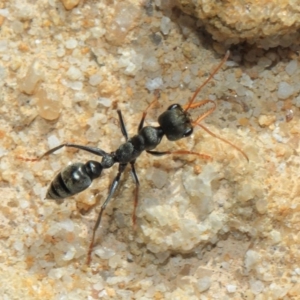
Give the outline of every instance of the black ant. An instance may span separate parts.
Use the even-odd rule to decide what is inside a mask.
[[[110,153],[106,152],[100,148],[80,145],[69,143],[65,143],[51,149],[38,158],[34,159],[24,159],[30,161],[36,161],[58,150],[63,147],[68,147],[80,149],[102,157],[101,162],[91,160],[85,163],[73,163],[64,168],[52,181],[46,195],[46,199],[54,199],[58,203],[62,203],[63,199],[74,195],[88,188],[94,179],[100,177],[102,170],[110,168],[117,163],[119,163],[118,172],[111,185],[106,199],[102,205],[97,219],[93,229],[92,238],[89,247],[87,258],[87,264],[91,263],[91,255],[94,244],[95,234],[100,224],[103,213],[107,205],[114,194],[119,184],[121,176],[128,164],[130,164],[135,184],[133,223],[135,227],[136,221],[136,209],[138,202],[139,181],[136,173],[135,166],[136,159],[140,156],[143,151],[155,156],[161,156],[169,154],[189,154],[196,155],[205,159],[212,159],[209,155],[202,154],[186,150],[168,151],[153,151],[160,143],[164,135],[170,141],[176,141],[182,138],[188,137],[192,134],[194,125],[198,125],[211,135],[231,145],[237,150],[249,161],[247,155],[240,149],[228,141],[216,135],[199,123],[213,112],[217,106],[213,100],[204,100],[194,103],[196,97],[200,91],[212,78],[226,61],[229,56],[229,50],[222,61],[203,84],[196,90],[187,105],[182,106],[178,104],[173,104],[164,112],[158,118],[159,126],[155,127],[151,126],[144,126],[144,121],[148,110],[157,100],[156,98],[146,109],[143,113],[141,120],[139,124],[137,134],[129,139],[121,111],[117,109],[122,134],[125,138],[126,142],[120,145],[118,149]],[[197,118],[196,121],[192,121],[188,110],[208,104],[209,103],[213,105],[207,112]]]

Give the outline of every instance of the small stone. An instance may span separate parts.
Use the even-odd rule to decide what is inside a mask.
[[[258,61],[258,66],[259,66],[264,69],[268,67],[272,64],[272,62],[269,58],[265,57],[261,57]]]
[[[235,293],[236,291],[236,285],[227,285],[226,288],[229,294],[230,293]]]
[[[168,182],[169,178],[168,173],[159,169],[153,168],[152,173],[151,179],[156,187],[159,189],[160,189]]]
[[[247,87],[252,88],[253,84],[253,82],[250,77],[249,75],[244,73],[243,75],[242,73],[241,79],[241,81],[240,79],[242,85]]]
[[[61,144],[60,140],[54,135],[50,135],[48,138],[48,142],[49,148],[53,148],[59,145],[60,144]],[[58,151],[55,152],[58,153]]]
[[[122,259],[121,255],[117,254],[115,255],[114,256],[110,258],[108,263],[111,268],[116,268],[116,267],[121,265],[122,263]]]
[[[146,83],[146,88],[150,91],[157,90],[155,89],[160,89],[163,85],[163,81],[161,77],[156,77],[156,78],[148,80]]]
[[[30,66],[25,77],[21,79],[19,86],[21,91],[29,95],[32,95],[37,85],[43,78],[43,75],[40,64],[36,59]]]
[[[252,270],[255,265],[257,264],[260,259],[261,258],[259,253],[253,250],[248,250],[246,253],[245,258],[245,262],[244,262],[246,270],[248,271]]]
[[[148,56],[150,57],[145,57],[143,61],[143,69],[147,71],[154,72],[158,70],[159,70],[160,66],[156,57],[154,56]]]
[[[70,10],[72,9],[79,4],[80,0],[61,0],[65,8],[65,9]]]
[[[104,283],[101,279],[101,277],[97,279],[97,284],[96,282],[93,286],[94,289],[98,291],[103,290],[104,286]]]
[[[277,244],[282,241],[281,233],[280,232],[276,230],[272,230],[270,233],[270,238],[272,239],[273,243],[273,244]]]
[[[67,72],[66,74],[69,79],[74,81],[80,79],[81,79],[82,75],[82,72],[77,68],[73,66],[71,66]]]
[[[268,208],[268,204],[267,200],[263,199],[259,199],[259,201],[258,199],[256,203],[256,207],[257,211],[261,214],[265,214],[266,213]]]
[[[90,76],[89,80],[89,84],[93,86],[97,86],[102,80],[102,76],[98,74],[92,74],[94,75]]]
[[[171,88],[175,88],[178,87],[181,81],[181,78],[182,72],[178,70],[177,70],[173,72],[171,77],[171,81],[170,81],[169,85]]]
[[[61,107],[61,103],[58,94],[54,91],[49,91],[51,90],[46,91],[45,89],[39,88],[36,94],[37,98],[38,98],[37,105],[38,114],[43,118],[47,120],[54,120],[58,118],[60,114]]]
[[[67,253],[66,251],[62,258],[63,260],[68,261],[72,260],[74,257],[76,253],[76,251],[75,247],[72,246],[70,249],[68,249]]]
[[[51,269],[48,274],[48,277],[54,279],[59,279],[64,275],[64,271],[63,268],[53,268],[55,269]]]
[[[296,268],[295,271],[297,274],[298,275],[300,275],[300,268]]]
[[[141,66],[143,59],[142,55],[141,55],[132,49],[130,50],[126,50],[122,51],[122,54],[120,58],[119,59],[119,67],[124,69],[123,73],[127,75],[134,75],[140,70],[142,66]]]
[[[78,91],[82,90],[83,86],[83,82],[81,81],[62,81],[62,83],[73,90]]]
[[[91,32],[93,37],[95,38],[99,38],[103,36],[106,32],[107,31],[103,28],[99,27],[95,27],[90,29]]]
[[[103,97],[99,97],[101,98],[98,98],[98,103],[104,106],[105,107],[110,107],[112,103],[111,99]]]
[[[167,35],[169,32],[171,28],[171,20],[167,17],[163,16],[161,20],[161,24],[160,29],[161,27],[161,32],[165,35]]]
[[[67,219],[65,220],[61,222],[60,222],[59,226],[60,224],[60,227],[70,232],[73,232],[74,230],[74,223],[71,219]]]
[[[113,299],[116,299],[116,293],[114,288],[106,287],[105,290],[106,291],[108,296]],[[102,298],[101,296],[100,298]]]
[[[12,23],[12,28],[16,34],[21,34],[23,32],[24,28],[24,27],[23,23],[17,20],[13,22]]]
[[[95,250],[95,254],[101,258],[102,259],[108,259],[114,256],[115,255],[115,251],[111,249],[104,247],[100,248]]]
[[[294,87],[289,84],[285,82],[280,82],[279,85],[277,95],[279,99],[286,99],[291,96],[292,96],[294,92]]]
[[[286,122],[290,122],[293,118],[294,117],[294,113],[292,109],[287,109],[285,113],[286,121]]]
[[[276,118],[276,116],[272,115],[260,115],[258,119],[258,122],[261,127],[265,127],[269,126],[275,122]]]
[[[24,246],[23,242],[21,241],[16,241],[14,244],[14,246],[15,250],[20,251],[22,251]]]
[[[77,40],[70,38],[72,39],[67,40],[65,43],[65,47],[68,49],[74,49],[76,48],[78,44]]]
[[[256,295],[260,294],[263,290],[264,289],[264,285],[262,281],[258,280],[254,281],[251,281],[250,284],[250,288],[252,292]]]
[[[0,15],[7,18],[8,17],[10,16],[9,9],[0,9]]]
[[[209,289],[211,285],[211,280],[208,276],[204,277],[198,280],[196,284],[196,287],[200,293],[201,293]]]
[[[291,60],[286,66],[285,71],[286,69],[286,71],[290,76],[294,74],[297,70],[298,69],[298,65],[297,60]]]
[[[115,8],[115,14],[109,20],[106,24],[106,31],[105,35],[106,39],[112,43],[117,45],[121,45],[126,37],[128,36],[128,32],[135,26],[139,17],[140,17],[141,11],[139,7],[127,1],[116,3]]]
[[[58,48],[56,52],[57,56],[59,57],[63,57],[64,56],[66,52],[64,48]]]

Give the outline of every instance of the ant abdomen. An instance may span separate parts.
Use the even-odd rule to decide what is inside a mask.
[[[49,187],[45,199],[51,199],[56,200],[57,203],[62,203],[63,199],[74,195],[84,190],[89,187],[94,179],[100,176],[103,168],[99,162],[95,161],[89,161],[86,163],[74,163],[69,165],[65,168],[54,178]]]

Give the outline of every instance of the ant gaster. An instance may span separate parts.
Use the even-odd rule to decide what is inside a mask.
[[[126,140],[117,150],[110,153],[96,147],[85,146],[69,143],[62,144],[48,151],[40,157],[35,159],[24,159],[31,161],[36,161],[58,150],[63,147],[68,147],[80,149],[102,157],[101,162],[92,160],[85,163],[75,163],[71,164],[58,173],[51,183],[46,195],[46,199],[54,199],[58,203],[62,203],[65,198],[72,196],[86,189],[91,185],[92,181],[100,176],[103,170],[110,168],[117,163],[119,163],[118,172],[111,185],[106,199],[102,205],[97,219],[93,229],[92,238],[89,247],[87,258],[87,264],[91,263],[91,255],[94,244],[95,234],[100,224],[103,213],[107,205],[114,194],[119,184],[121,176],[128,164],[130,164],[133,177],[136,186],[135,189],[133,219],[134,227],[136,223],[136,209],[138,202],[139,181],[135,169],[135,162],[142,152],[145,151],[152,155],[159,156],[170,154],[189,154],[196,155],[205,159],[210,159],[210,156],[186,150],[168,151],[153,151],[160,143],[164,135],[170,141],[176,141],[182,138],[188,137],[192,134],[194,125],[198,125],[213,136],[231,145],[243,155],[248,160],[247,155],[240,149],[228,141],[216,135],[199,123],[216,109],[215,101],[208,100],[204,100],[194,103],[196,97],[200,91],[212,78],[226,61],[230,55],[228,50],[226,55],[218,66],[206,80],[195,92],[193,96],[186,105],[173,104],[164,112],[158,118],[159,126],[155,127],[151,126],[144,126],[144,121],[148,110],[156,100],[151,103],[143,113],[141,120],[138,127],[138,133],[129,139],[123,119],[121,111],[117,111],[120,123],[121,131]],[[199,107],[209,103],[214,106],[194,121],[193,122],[188,112],[189,109]]]

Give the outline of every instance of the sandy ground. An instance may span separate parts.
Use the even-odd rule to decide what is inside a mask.
[[[47,188],[55,175],[71,162],[83,162],[99,158],[81,151],[64,149],[37,162],[23,161],[20,157],[36,157],[60,143],[68,142],[99,147],[107,152],[115,151],[124,140],[118,122],[117,109],[121,109],[130,136],[135,134],[143,112],[153,99],[155,89],[160,91],[159,103],[149,110],[146,120],[147,125],[155,126],[159,115],[172,103],[186,104],[193,93],[222,60],[226,51],[198,27],[196,21],[175,9],[157,7],[152,2],[142,3],[133,1],[82,1],[76,9],[66,11],[60,1],[5,1],[0,4],[1,29],[0,42],[0,200],[0,293],[3,299],[258,299],[300,299],[299,201],[299,140],[300,74],[297,47],[264,50],[242,45],[232,47],[229,59],[196,99],[212,99],[217,105],[216,110],[202,122],[211,131],[242,149],[249,158],[249,162],[235,149],[196,126],[192,136],[173,143],[164,138],[157,150],[175,150],[184,149],[212,156],[211,160],[201,159],[194,155],[154,157],[143,153],[137,160],[137,171],[141,184],[140,189],[136,231],[132,225],[134,183],[129,172],[125,172],[116,195],[107,208],[96,238],[91,266],[85,264],[87,251],[97,213],[108,192],[109,185],[117,172],[117,165],[106,171],[83,193],[67,199],[60,205],[44,199]],[[193,120],[208,110],[204,108],[191,110]]]

